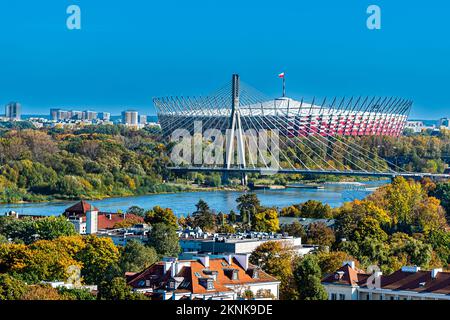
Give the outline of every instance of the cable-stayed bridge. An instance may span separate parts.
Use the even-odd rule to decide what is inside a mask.
[[[382,136],[398,137],[402,133],[413,101],[394,97],[358,97],[325,99],[318,103],[314,97],[311,102],[293,100],[285,96],[285,84],[283,78],[283,94],[281,98],[271,99],[249,85],[240,82],[238,75],[233,75],[231,83],[206,97],[170,97],[154,99],[163,133],[166,137],[171,137],[172,141],[183,145],[182,156],[175,157],[174,164],[170,169],[176,172],[219,172],[225,174],[241,174],[245,182],[246,173],[273,174],[333,175],[395,178],[397,176],[416,179],[427,177],[435,179],[449,179],[450,175],[410,172],[387,160],[379,157],[376,142]]]

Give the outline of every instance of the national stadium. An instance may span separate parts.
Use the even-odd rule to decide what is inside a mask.
[[[283,92],[282,97],[273,99],[267,97],[259,91],[244,83],[240,82],[238,75],[233,75],[231,83],[216,92],[204,97],[166,97],[153,99],[164,135],[169,135],[176,129],[186,129],[193,133],[195,122],[201,122],[202,130],[211,129],[217,129],[223,132],[230,128],[234,113],[239,115],[240,126],[243,131],[250,129],[261,130],[278,130],[282,136],[295,137],[316,135],[325,136],[398,136],[402,134],[412,105],[412,101],[396,97],[351,97],[324,99],[318,101],[314,98],[309,101],[305,99],[295,100],[286,96],[284,74],[279,74],[283,81]]]

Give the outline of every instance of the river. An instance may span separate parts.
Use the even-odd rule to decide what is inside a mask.
[[[236,210],[236,198],[244,192],[232,191],[207,191],[203,192],[191,192],[167,194],[156,194],[132,197],[112,198],[88,201],[104,212],[116,212],[119,210],[125,211],[131,206],[135,205],[145,209],[149,209],[157,205],[171,208],[177,216],[186,215],[195,211],[195,204],[201,199],[205,200],[214,211],[228,213],[231,209]],[[339,207],[345,202],[357,199],[362,199],[374,191],[374,189],[389,182],[390,181],[369,181],[362,184],[349,184],[329,183],[324,185],[325,189],[298,189],[290,188],[279,190],[259,190],[255,191],[263,206],[273,206],[281,208],[287,206],[304,202],[308,200],[317,200],[328,204],[332,207]],[[22,215],[59,215],[68,207],[77,201],[57,201],[53,202],[34,203],[16,204],[6,204],[0,205],[0,214],[10,211],[15,211]]]

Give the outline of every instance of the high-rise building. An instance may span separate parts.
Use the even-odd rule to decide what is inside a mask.
[[[138,112],[133,110],[122,111],[122,123],[126,125],[138,125]]]
[[[100,120],[106,121],[110,121],[111,114],[108,112],[103,112],[99,113],[99,116]]]
[[[77,120],[82,120],[83,118],[83,113],[82,111],[72,110],[71,113],[71,118]]]
[[[89,120],[89,121],[97,119],[97,112],[93,111],[92,111],[87,110],[83,112],[83,119],[85,120]]]
[[[11,102],[5,106],[5,114],[6,118],[8,118],[13,121],[17,121],[21,119],[21,105],[17,102]]]
[[[50,119],[54,121],[58,121],[59,119],[59,114],[61,110],[61,109],[56,108],[52,108],[51,110],[50,108]]]
[[[147,124],[147,116],[145,115],[140,115],[139,118],[139,124],[143,125]]]

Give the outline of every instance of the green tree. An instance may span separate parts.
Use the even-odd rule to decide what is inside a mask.
[[[7,274],[0,274],[0,300],[20,300],[26,292],[27,288],[26,284],[22,281],[14,278]]]
[[[175,230],[171,227],[165,224],[161,223],[153,224],[152,228],[148,235],[148,245],[154,248],[160,257],[165,256],[178,256],[180,249],[179,242],[179,238]]]
[[[321,283],[321,276],[322,276],[317,257],[313,255],[306,255],[297,261],[294,267],[294,271],[293,272],[295,281],[298,289],[299,299],[302,300],[325,300],[329,297],[325,289]]]
[[[139,242],[134,240],[130,240],[124,247],[120,254],[119,263],[120,268],[124,272],[139,272],[158,261],[158,256],[155,249],[151,247],[146,246]]]
[[[249,222],[248,219],[249,214],[250,216],[250,221],[251,221],[254,215],[261,210],[261,207],[260,202],[256,194],[252,193],[245,193],[237,198],[236,201],[238,203],[237,207],[240,213],[243,222]]]
[[[216,218],[215,214],[212,212],[209,206],[206,202],[201,199],[200,199],[198,203],[196,205],[197,210],[193,215],[193,227],[199,227],[204,231],[210,232],[214,231],[217,227]]]
[[[145,217],[145,210],[142,208],[138,206],[132,206],[128,208],[126,212],[128,214],[133,214],[141,217]]]
[[[99,287],[99,298],[103,300],[114,300],[112,301],[121,300],[142,300],[146,299],[144,295],[137,293],[132,292],[132,288],[126,284],[126,280],[122,277],[115,277],[110,281],[104,282],[103,281]]]

